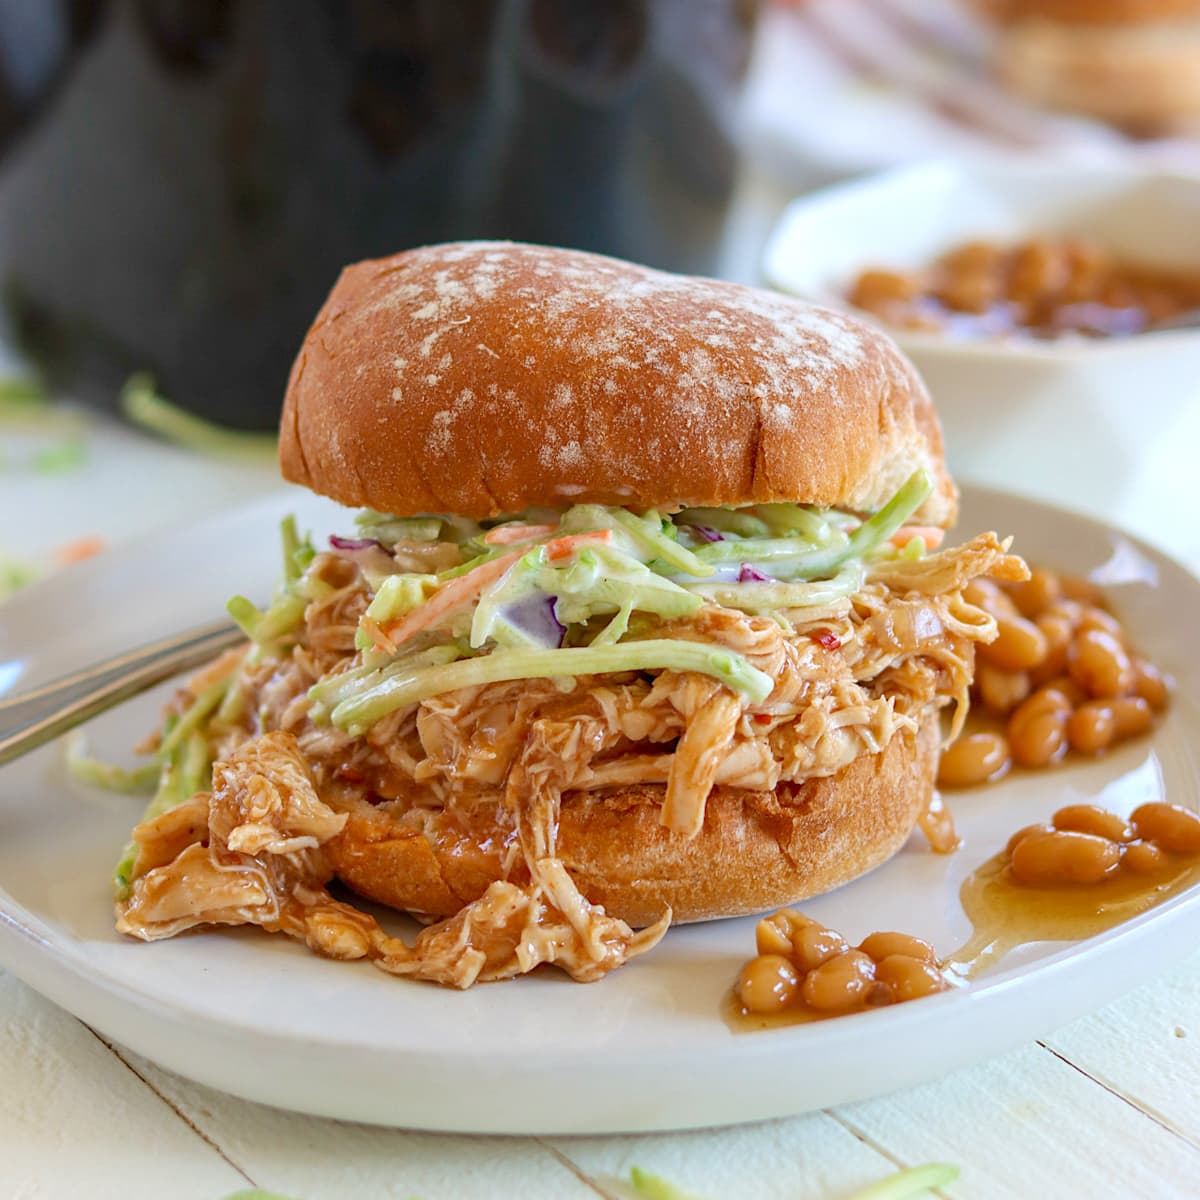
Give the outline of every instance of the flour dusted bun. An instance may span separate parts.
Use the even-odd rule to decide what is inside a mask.
[[[315,320],[291,372],[281,427],[280,456],[285,477],[348,504],[399,514],[448,512],[477,518],[584,501],[639,507],[796,501],[861,510],[877,510],[918,467],[929,470],[937,484],[919,516],[925,523],[949,525],[956,512],[956,491],[944,467],[940,427],[923,384],[889,338],[846,315],[739,285],[670,274],[584,252],[500,242],[470,242],[417,249],[347,267]]]
[[[557,841],[559,857],[586,897],[637,928],[655,922],[669,905],[677,922],[758,912],[822,894],[879,866],[903,845],[932,794],[937,766],[938,724],[931,715],[915,736],[897,734],[882,754],[864,754],[835,775],[759,792],[716,786],[708,799],[704,826],[694,839],[681,838],[658,824],[665,786],[651,785],[564,796]],[[441,824],[415,826],[405,819],[408,807],[398,800],[375,805],[350,792],[339,804],[350,812],[344,831],[329,847],[337,876],[361,895],[392,907],[439,917],[453,915],[505,873],[501,864],[510,825],[497,806],[458,810]]]

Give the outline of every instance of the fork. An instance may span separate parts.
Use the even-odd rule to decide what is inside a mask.
[[[245,639],[242,631],[225,620],[175,635],[120,654],[35,689],[0,700],[0,765],[11,762],[102,712],[179,673],[200,666],[222,651]]]

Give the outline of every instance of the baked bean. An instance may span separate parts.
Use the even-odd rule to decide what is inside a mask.
[[[883,959],[876,967],[876,979],[889,987],[895,1002],[904,1002],[946,990],[947,984],[934,962],[925,958],[897,953]]]
[[[840,934],[821,925],[815,923],[809,926],[796,930],[792,938],[792,959],[802,971],[811,971],[837,955],[844,953],[848,950],[848,944]]]
[[[904,328],[928,327],[960,337],[1026,329],[1047,338],[1077,331],[1090,336],[1129,336],[1196,307],[1200,299],[1195,277],[1176,271],[1156,271],[1120,262],[1102,248],[1052,236],[1040,236],[1009,246],[974,243],[949,251],[928,268],[907,272],[873,269],[862,272],[847,292],[851,301]],[[1133,320],[1105,321],[1104,310],[1129,310]],[[987,314],[986,322],[954,321],[956,313]]]
[[[973,786],[996,779],[1006,772],[1010,764],[1010,752],[1006,739],[1000,734],[983,731],[963,734],[943,752],[939,764],[938,785],[949,788],[960,788]]]
[[[1025,672],[1007,672],[987,662],[980,662],[976,670],[975,681],[980,700],[994,715],[1005,716],[1030,694],[1031,689],[1030,676]]]
[[[1074,628],[1071,622],[1061,614],[1047,612],[1039,615],[1035,622],[1046,638],[1047,648],[1042,661],[1028,673],[1033,689],[1043,686],[1051,680],[1065,676],[1067,668],[1067,651],[1074,634]]]
[[[1064,292],[1064,298],[1071,304],[1091,299],[1096,295],[1108,266],[1107,257],[1096,246],[1076,241],[1069,241],[1064,246],[1070,268],[1071,278]]]
[[[937,264],[945,271],[952,274],[972,274],[984,272],[995,272],[999,270],[1005,253],[997,244],[982,241],[971,241],[954,248],[939,259]]]
[[[877,963],[893,956],[903,956],[930,962],[936,962],[936,954],[933,948],[928,942],[914,936],[896,932],[878,931],[870,935],[860,944],[859,949]]]
[[[1065,753],[1067,746],[1066,728],[1070,712],[1069,702],[1063,692],[1044,687],[1019,706],[1010,719],[1007,732],[1010,749],[1014,761],[1025,767],[1045,766]]]
[[[1094,698],[1112,698],[1129,693],[1134,686],[1135,676],[1130,657],[1121,642],[1110,633],[1099,629],[1084,629],[1077,633],[1068,650],[1068,669],[1072,678]]]
[[[1129,697],[1120,697],[1107,702],[1113,713],[1116,726],[1116,737],[1120,739],[1138,736],[1150,728],[1153,718],[1150,704],[1143,698],[1137,695]]]
[[[1066,658],[1070,635],[1068,635],[1067,640],[1056,643],[1048,641],[1047,653],[1041,664],[1027,673],[1030,681],[1031,691],[1035,691],[1049,684],[1059,686],[1066,677]]]
[[[1106,607],[1106,603],[1103,591],[1098,585],[1082,577],[1067,575],[1060,575],[1060,584],[1063,596],[1066,600],[1075,601],[1088,606],[1097,607],[1102,609]]]
[[[1058,293],[1064,290],[1071,278],[1070,264],[1061,246],[1044,239],[1033,239],[1015,249],[1009,275],[1007,294],[1011,300],[1030,304],[1050,300]]]
[[[970,698],[989,716],[1007,719],[1003,734],[979,729],[961,737],[941,755],[938,783],[945,788],[967,787],[1000,778],[1012,763],[1031,768],[1049,765],[1071,750],[1081,755],[1097,755],[1120,740],[1140,735],[1153,725],[1153,712],[1169,702],[1169,682],[1159,670],[1131,652],[1123,625],[1107,608],[1101,590],[1092,582],[1036,567],[1028,580],[1003,584],[987,577],[972,579],[963,588],[964,599],[994,616],[998,637],[990,644],[979,644]]]
[[[1131,814],[1131,821],[1139,836],[1158,845],[1162,849],[1169,852],[1189,854],[1200,853],[1200,814],[1178,805],[1159,802],[1143,804]]]
[[[790,956],[792,949],[792,930],[781,914],[777,913],[772,916],[763,918],[758,921],[755,934],[756,946],[759,955],[771,955]]]
[[[1112,708],[1108,702],[1092,701],[1082,705],[1072,713],[1067,722],[1067,735],[1071,748],[1081,754],[1097,754],[1109,747],[1117,733],[1117,722]]]
[[[1058,712],[1066,716],[1073,709],[1071,687],[1060,687],[1053,681],[1038,690],[1022,704],[1014,715],[1023,714],[1030,715],[1037,712]]]
[[[1146,701],[1155,712],[1164,711],[1169,699],[1169,683],[1167,677],[1154,664],[1138,658],[1134,664],[1134,680],[1133,689],[1136,695]]]
[[[970,603],[986,610],[997,595],[1001,594],[1002,589],[998,583],[986,577],[976,577],[967,581],[963,586],[962,593],[965,599]]]
[[[1111,614],[1094,606],[1085,606],[1084,610],[1078,625],[1078,630],[1099,629],[1111,634],[1118,642],[1124,645],[1126,637],[1124,628],[1119,620]]]
[[[1044,712],[1022,723],[1018,728],[1009,730],[1009,741],[1013,761],[1026,768],[1044,767],[1058,760],[1066,751],[1068,744],[1066,730],[1068,717],[1064,713]]]
[[[1058,830],[1091,834],[1117,842],[1132,842],[1136,836],[1134,829],[1125,819],[1097,805],[1083,804],[1073,804],[1059,809],[1052,818],[1052,824]]]
[[[920,277],[887,270],[868,270],[860,275],[850,296],[851,302],[860,307],[871,309],[875,304],[899,301],[904,302],[912,300],[921,290]]]
[[[1006,671],[1025,671],[1037,666],[1045,657],[1048,645],[1045,635],[1036,624],[1018,615],[1013,617],[997,617],[997,636],[991,643],[979,643],[977,653],[982,659]]]
[[[1026,837],[1037,834],[1055,832],[1054,826],[1046,823],[1038,823],[1023,827],[1011,836],[1006,845],[1005,854],[1011,857],[1016,845]]]
[[[810,971],[805,975],[801,989],[802,1000],[809,1006],[820,1011],[844,1011],[861,1003],[874,980],[874,963],[865,953],[855,950],[847,950]]]
[[[954,311],[977,314],[985,313],[999,298],[997,282],[991,275],[984,273],[946,275],[934,290],[935,297],[948,308]]]
[[[1013,601],[1003,589],[992,580],[980,577],[969,581],[963,589],[963,596],[969,602],[995,617],[1018,618],[1020,615]]]
[[[743,1008],[749,1012],[764,1014],[779,1012],[794,1002],[800,989],[800,979],[795,965],[786,957],[776,954],[764,954],[750,960],[742,969],[736,988],[737,996]]]
[[[1127,846],[1122,854],[1122,867],[1138,874],[1156,874],[1167,864],[1167,856],[1159,847],[1152,842],[1143,841]]]
[[[787,907],[778,911],[777,916],[781,917],[793,933],[799,929],[820,924],[816,920],[793,908]]]
[[[1058,600],[1062,593],[1060,581],[1055,573],[1044,568],[1033,568],[1028,580],[1012,583],[1006,589],[1022,615],[1028,619],[1036,619],[1051,604]]]
[[[1088,695],[1068,674],[1049,679],[1039,690],[1048,690],[1059,693],[1064,697],[1070,709],[1074,709],[1088,700]]]
[[[1073,632],[1077,629],[1083,617],[1085,610],[1085,605],[1077,600],[1070,599],[1065,596],[1049,605],[1040,616],[1060,618],[1069,624]]]
[[[1045,606],[1032,618],[1052,640],[1066,642],[1077,627],[1082,614],[1083,606],[1075,602],[1060,597]],[[1065,630],[1057,635],[1052,634],[1052,628]]]
[[[1098,882],[1118,869],[1121,860],[1118,845],[1107,839],[1090,834],[1068,831],[1056,831],[1051,833],[1032,834],[1020,840],[1013,849],[1011,863],[1012,876],[1020,883],[1030,885],[1048,885],[1065,883],[1082,884]]]

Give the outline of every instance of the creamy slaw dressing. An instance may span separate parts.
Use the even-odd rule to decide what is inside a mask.
[[[874,515],[778,503],[738,508],[683,508],[670,514],[581,503],[561,510],[538,509],[482,523],[444,514],[403,518],[367,511],[358,515],[359,538],[333,540],[334,551],[355,558],[375,592],[355,635],[363,664],[313,689],[314,718],[359,733],[397,708],[446,691],[496,680],[671,669],[708,674],[755,702],[769,694],[772,681],[734,652],[686,639],[654,636],[664,623],[689,616],[707,602],[787,622],[789,613],[826,606],[858,592],[873,562],[920,557],[927,549],[920,535],[904,538],[902,531],[932,489],[928,474],[920,470]],[[228,610],[253,642],[264,647],[285,638],[315,595],[305,569],[316,551],[284,523],[284,582],[270,607],[261,612],[242,596],[231,600]],[[412,569],[449,558],[460,560],[440,570]]]

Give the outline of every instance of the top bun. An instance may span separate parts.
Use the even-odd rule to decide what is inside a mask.
[[[399,515],[443,512],[483,519],[532,507],[588,502],[638,507],[749,504],[788,500],[862,511],[877,510],[920,467],[929,471],[936,485],[918,517],[928,524],[949,525],[958,499],[943,462],[941,433],[930,399],[914,369],[887,336],[843,314],[734,284],[674,275],[584,252],[509,243],[470,242],[422,248],[346,267],[310,330],[291,372],[281,425],[280,456],[284,476],[342,502]]]

